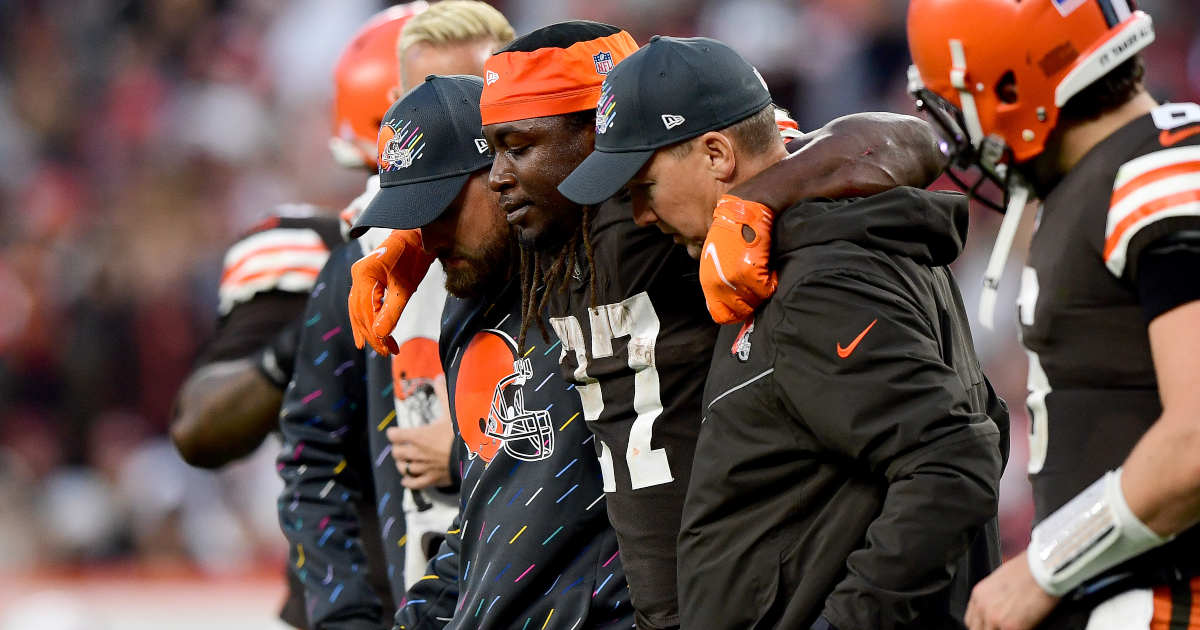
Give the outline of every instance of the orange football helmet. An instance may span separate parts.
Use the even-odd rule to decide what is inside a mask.
[[[530,411],[525,408],[524,385],[534,376],[530,360],[519,356],[515,340],[500,330],[483,330],[475,335],[463,354],[456,380],[454,399],[459,431],[472,459],[477,456],[490,463],[501,449],[517,460],[540,461],[551,456],[554,449],[554,430],[549,412],[545,410]]]
[[[356,34],[341,55],[334,72],[333,124],[335,134],[328,142],[336,163],[346,168],[376,168],[376,142],[380,124],[392,102],[390,95],[391,89],[399,84],[399,69],[396,54],[396,44],[401,30],[408,19],[427,8],[427,2],[420,1],[391,7],[373,16]]]
[[[973,198],[1005,214],[983,280],[979,314],[982,326],[992,330],[998,285],[1031,189],[1011,167],[1034,158],[1043,152],[1047,137],[1057,124],[1061,108],[1073,97],[1153,41],[1154,33],[1150,16],[1138,10],[1133,0],[911,0],[907,20],[909,46],[914,65],[908,70],[909,91],[942,136],[942,148],[951,161],[946,174]],[[1004,193],[1004,202],[998,203],[978,193],[982,183],[993,181]],[[955,170],[980,166],[981,176],[972,184],[965,183]]]
[[[1129,0],[911,0],[907,20],[908,40],[914,65],[909,70],[909,89],[918,106],[942,132],[953,165],[964,169],[978,164],[986,177],[1008,192],[1009,162],[1021,163],[1042,153],[1048,135],[1056,125],[1061,107],[1072,97],[1153,41],[1152,19]]]

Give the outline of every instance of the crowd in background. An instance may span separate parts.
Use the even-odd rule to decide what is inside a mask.
[[[386,4],[376,0],[0,0],[0,571],[130,560],[196,563],[208,571],[234,571],[285,553],[275,514],[277,482],[270,445],[249,460],[216,474],[187,467],[166,438],[175,394],[215,323],[222,255],[239,234],[285,202],[307,202],[337,211],[362,190],[366,175],[337,168],[328,152],[331,70],[343,45],[366,18]],[[619,25],[644,44],[652,35],[711,36],[729,43],[760,69],[779,103],[809,131],[843,114],[870,109],[916,113],[903,85],[908,59],[904,27],[906,0],[496,0],[519,34],[559,20],[585,18]],[[986,372],[1013,412],[1013,455],[1001,490],[1001,516],[1007,555],[1025,547],[1032,510],[1025,473],[1025,360],[1011,314],[1024,248],[1016,246],[1003,280],[995,332],[973,323],[976,345]],[[1155,18],[1157,41],[1145,53],[1148,89],[1158,100],[1200,101],[1200,14],[1192,0],[1141,0],[1140,6]],[[974,207],[967,251],[954,267],[971,314],[1000,216]]]

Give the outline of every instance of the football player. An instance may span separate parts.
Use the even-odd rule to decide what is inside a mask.
[[[278,207],[272,216],[252,229],[227,251],[219,291],[221,316],[216,333],[179,393],[170,435],[185,460],[195,466],[215,469],[252,453],[279,424],[280,405],[294,369],[305,304],[330,253],[345,242],[340,220],[328,212],[308,205],[295,204]],[[354,145],[366,142],[371,147],[380,116],[387,106],[386,93],[396,82],[395,40],[406,20],[426,6],[420,2],[389,9],[367,23],[338,62],[334,80],[334,122],[340,133],[329,141],[338,164],[351,169],[374,168],[373,150],[365,154]],[[368,487],[352,506],[364,531],[363,540],[371,589],[388,612],[393,608],[373,489]],[[288,570],[289,596],[280,617],[295,627],[308,628],[301,585],[293,571]],[[350,457],[350,464],[369,476],[368,456]],[[365,447],[365,434],[347,435],[347,443]]]
[[[640,629],[674,628],[679,624],[676,582],[676,538],[701,415],[701,389],[718,329],[705,312],[694,259],[658,230],[634,225],[626,196],[589,207],[570,202],[556,189],[591,151],[597,127],[596,106],[603,77],[638,47],[627,33],[610,25],[575,20],[553,25],[523,35],[487,61],[481,107],[486,143],[496,155],[489,182],[521,240],[522,327],[515,339],[523,351],[529,326],[545,327],[543,312],[549,312],[557,341],[542,329],[535,344],[559,355],[564,376],[581,396],[587,426],[595,433],[609,517],[617,533]],[[927,184],[943,163],[930,130],[921,122],[899,117],[860,117],[844,121],[798,141],[810,158],[790,161],[759,176],[774,184],[763,192],[783,208],[802,197],[880,191],[902,183]],[[395,303],[351,305],[362,327],[378,339],[387,332]],[[372,274],[374,286],[391,277],[382,270]],[[633,116],[613,124],[640,124]]]
[[[965,619],[972,630],[1050,628],[1185,628],[1197,625],[1195,599],[1200,565],[1200,407],[1200,135],[1200,106],[1190,103],[1158,104],[1143,88],[1141,50],[1155,38],[1151,19],[1128,0],[913,0],[907,19],[913,66],[909,88],[940,127],[959,167],[976,165],[1009,194],[1005,224],[1015,224],[1028,195],[1042,202],[1017,302],[1021,339],[1029,355],[1030,471],[1036,512],[1030,547],[976,587]],[[995,269],[1001,268],[1011,237],[1002,231]],[[991,288],[999,274],[984,278]]]
[[[384,232],[376,230],[334,250],[312,289],[300,333],[294,378],[285,395],[279,423],[285,440],[278,467],[286,484],[278,506],[282,528],[289,540],[293,567],[304,584],[309,617],[315,626],[332,628],[389,627],[392,616],[366,584],[363,553],[367,532],[349,506],[357,495],[374,491],[386,563],[383,577],[390,581],[393,600],[401,603],[407,584],[422,576],[428,548],[437,549],[442,534],[457,511],[457,495],[437,488],[454,482],[447,461],[453,431],[445,407],[444,379],[437,356],[438,327],[445,298],[441,268],[434,268],[413,298],[413,305],[389,340],[398,352],[393,359],[358,350],[345,315],[351,265],[377,244]],[[368,132],[375,137],[389,105],[389,93],[398,79],[397,53],[409,69],[402,78],[439,70],[481,74],[483,59],[512,37],[512,29],[500,13],[483,2],[440,2],[407,22],[403,31],[351,42],[347,54],[375,52],[390,63],[374,69],[377,85],[371,94],[374,114],[366,131],[339,126],[337,133],[349,136],[343,156],[376,164],[375,140],[366,142]],[[389,441],[388,429],[411,436],[423,430],[430,434],[426,456],[417,458],[410,445],[395,446]],[[351,223],[380,188],[376,175],[365,192],[342,215]],[[356,469],[353,458],[362,451],[367,465]],[[407,452],[403,460],[394,460],[392,453],[400,446]],[[359,444],[358,434],[365,434],[366,448]]]
[[[682,628],[837,628],[956,627],[971,585],[1000,563],[995,515],[1008,417],[980,370],[956,286],[947,268],[965,244],[967,198],[899,187],[858,201],[805,201],[775,216],[774,265],[781,291],[743,322],[721,329],[705,387],[703,416],[679,539],[679,585]],[[597,114],[596,149],[559,187],[570,198],[581,204],[596,204],[628,186],[635,223],[669,234],[724,279],[771,234],[770,210],[723,194],[788,156],[775,128],[770,93],[751,65],[729,47],[712,39],[656,38],[617,66],[605,80]]]
[[[396,618],[396,628],[483,628],[632,626],[633,614],[616,539],[603,504],[602,475],[576,393],[561,379],[553,347],[531,347],[519,352],[516,340],[521,328],[521,284],[515,276],[515,248],[511,233],[487,180],[493,158],[481,133],[479,102],[484,83],[476,78],[432,76],[391,108],[379,141],[382,189],[360,219],[360,225],[386,224],[406,228],[396,233],[411,234],[420,227],[419,240],[393,259],[396,241],[384,245],[364,261],[388,260],[411,277],[419,277],[418,262],[436,254],[446,271],[446,289],[454,297],[447,302],[441,337],[441,362],[445,370],[452,415],[459,433],[455,470],[462,487],[461,512],[424,576],[411,588]]]

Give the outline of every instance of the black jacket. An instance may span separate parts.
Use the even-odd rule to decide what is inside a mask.
[[[897,627],[960,628],[971,585],[999,564],[996,497],[1008,444],[1008,411],[979,368],[959,292],[946,265],[960,254],[967,230],[967,202],[963,196],[902,188],[861,200],[804,202],[777,216],[773,260],[779,271],[779,290],[747,324],[722,328],[705,391],[705,417],[684,512],[679,549],[680,605],[683,630],[834,627],[840,630],[890,630]]]
[[[353,240],[333,250],[310,295],[296,359],[296,371],[282,403],[280,425],[284,440],[277,466],[285,484],[278,505],[281,528],[289,542],[291,566],[304,585],[310,626],[316,630],[373,630],[387,628],[392,607],[379,583],[391,585],[391,599],[398,602],[404,597],[404,563],[405,517],[399,492],[403,490],[385,430],[396,421],[390,358],[355,348],[346,305],[351,285],[351,266],[363,255],[360,243]],[[377,496],[376,521],[361,519],[355,505]],[[369,549],[382,544],[387,574],[379,574],[367,555]]]
[[[615,532],[609,522],[601,472],[591,434],[584,423],[579,395],[560,376],[557,344],[543,342],[534,329],[522,354],[515,343],[521,324],[520,285],[515,279],[489,298],[461,299],[450,297],[444,311],[440,347],[456,434],[457,462],[451,462],[461,481],[461,509],[437,555],[429,563],[426,574],[411,587],[396,616],[395,630],[522,629],[563,629],[630,628],[634,618]]]

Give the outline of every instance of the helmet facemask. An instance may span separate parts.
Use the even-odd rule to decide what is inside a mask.
[[[939,147],[949,160],[945,174],[971,198],[1000,213],[1005,213],[1008,204],[1010,189],[1015,182],[1013,178],[1013,153],[1000,136],[989,135],[980,139],[977,146],[966,130],[967,126],[962,110],[946,99],[921,84],[914,65],[909,72],[909,89],[918,110],[935,129],[940,137]]]

